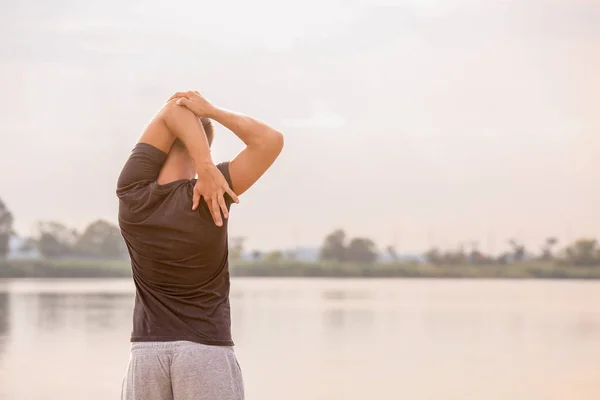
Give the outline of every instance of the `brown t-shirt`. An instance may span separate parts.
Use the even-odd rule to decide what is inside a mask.
[[[167,157],[166,153],[146,143],[138,143],[126,163],[120,175],[117,186],[117,195],[119,199],[119,225],[129,252],[136,291],[131,341],[165,341],[186,340],[211,345],[233,346],[230,328],[230,319],[227,220],[223,219],[223,226],[219,227],[214,224],[206,203],[202,200],[197,210],[192,211],[192,192],[196,180],[179,180],[160,186],[156,181],[161,168]],[[231,186],[228,163],[222,163],[217,166]],[[226,196],[227,207],[231,205],[231,198]]]

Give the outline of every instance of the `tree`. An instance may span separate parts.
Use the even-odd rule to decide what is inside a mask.
[[[451,265],[462,265],[468,263],[468,258],[466,252],[465,254],[464,245],[460,245],[456,251],[446,251],[442,256],[442,264]]]
[[[525,257],[526,253],[526,250],[524,246],[513,239],[512,238],[509,242],[509,243],[513,249],[513,260],[516,261],[523,261]]]
[[[597,246],[597,241],[594,239],[579,239],[565,250],[566,258],[566,262],[573,265],[582,266],[595,266],[600,265],[600,250]]]
[[[279,262],[283,260],[284,256],[282,252],[277,250],[278,251],[272,251],[266,254],[263,261],[273,263]]]
[[[541,259],[546,261],[550,261],[554,258],[553,256],[552,249],[558,242],[557,238],[554,237],[550,237],[546,239],[545,243],[542,248],[542,254]]]
[[[479,249],[479,243],[476,241],[472,241],[471,244],[471,250],[468,257],[469,261],[469,262],[478,264],[487,262],[487,258]]]
[[[41,254],[46,257],[55,258],[65,256],[71,253],[70,248],[66,247],[64,243],[62,243],[53,235],[49,233],[45,232],[40,234],[38,241],[38,248]]]
[[[69,229],[64,225],[58,222],[52,221],[42,221],[37,223],[38,239],[38,249],[43,256],[48,257],[61,257],[73,254],[73,247],[78,238],[78,234],[75,230]]]
[[[262,259],[263,255],[261,251],[257,250],[253,250],[251,254],[251,256],[254,261],[258,261]]]
[[[118,227],[104,220],[98,220],[89,224],[75,244],[74,251],[79,255],[101,258],[117,259],[123,257],[126,253],[126,247]]]
[[[8,209],[4,202],[0,198],[0,258],[3,258],[7,256],[9,251],[9,241],[10,237],[13,233],[12,225],[13,223],[13,215]]]
[[[320,254],[320,259],[328,261],[336,261],[341,262],[347,260],[346,253],[346,248],[344,244],[346,236],[344,230],[338,229],[332,233],[327,236],[324,241]]]
[[[376,261],[378,257],[377,251],[375,249],[375,243],[371,240],[367,238],[355,238],[351,240],[351,241],[346,251],[345,259],[348,261],[355,262],[371,263]]]
[[[443,257],[439,249],[437,248],[431,248],[431,249],[424,253],[424,258],[430,263],[436,265],[442,264],[442,257]]]
[[[399,257],[395,247],[396,246],[390,245],[386,247],[386,251],[393,262],[397,262],[399,261]]]
[[[37,240],[31,237],[27,237],[22,243],[19,249],[19,251],[26,253],[32,252],[38,248],[38,244]]]

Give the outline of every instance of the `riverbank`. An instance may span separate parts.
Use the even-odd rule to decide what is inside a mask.
[[[532,262],[504,265],[475,265],[471,264],[450,266],[446,265],[442,266],[411,264],[363,264],[341,263],[309,263],[293,261],[283,261],[275,263],[257,263],[243,262],[230,264],[231,276],[250,277],[321,277],[408,278],[481,278],[490,279],[494,278],[517,279],[600,279],[600,267],[557,266],[551,263]],[[123,260],[114,261],[96,260],[5,260],[0,262],[0,278],[108,278],[131,277],[130,262]]]

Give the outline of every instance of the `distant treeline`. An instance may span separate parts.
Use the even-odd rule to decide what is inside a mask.
[[[550,237],[543,244],[539,253],[528,252],[525,246],[512,239],[508,241],[513,250],[496,257],[480,252],[475,243],[469,251],[462,246],[455,250],[442,251],[436,248],[430,250],[424,254],[426,260],[430,263],[436,265],[458,265],[468,263],[478,265],[501,264],[510,264],[526,262],[537,262],[552,263],[558,266],[571,266],[600,267],[600,248],[596,239],[579,239],[556,252],[552,251],[559,241],[555,237]]]
[[[65,258],[69,257],[82,258],[104,258],[115,259],[127,257],[126,248],[118,227],[104,220],[96,220],[89,224],[83,232],[78,232],[74,229],[70,229],[60,222],[50,221],[39,222],[36,226],[36,231],[33,237],[25,238],[16,250],[21,255],[28,255],[33,256],[37,254],[47,258]],[[0,259],[6,257],[10,251],[9,246],[10,237],[14,235],[13,224],[13,215],[0,198]]]
[[[479,250],[477,242],[471,243],[469,247],[461,246],[453,250],[444,250],[433,248],[427,251],[420,258],[415,258],[412,262],[423,262],[434,265],[446,266],[451,265],[488,265],[495,264],[502,265],[526,262],[535,262],[544,264],[551,263],[560,266],[573,266],[600,267],[600,247],[596,239],[580,239],[557,251],[558,240],[554,237],[549,237],[544,241],[538,253],[528,251],[524,245],[513,239],[506,241],[512,250],[497,256],[489,255]],[[323,262],[354,263],[371,264],[381,260],[381,254],[377,249],[375,243],[369,238],[360,237],[348,239],[343,230],[336,230],[325,237],[320,250],[319,265]],[[295,260],[295,255],[293,251],[285,253],[281,251],[276,251],[264,254],[254,250],[252,259],[255,261],[278,262],[282,260]],[[243,251],[243,238],[233,238],[230,255],[233,260],[239,260]],[[407,261],[398,254],[395,246],[387,246],[385,250],[389,262],[396,264]]]
[[[382,254],[371,239],[364,237],[348,238],[343,230],[336,230],[325,237],[320,249],[319,260],[312,263],[299,262],[294,251],[275,251],[264,253],[256,250],[251,252],[251,263],[244,265],[244,238],[232,237],[230,241],[230,259],[233,265],[240,265],[240,271],[245,271],[246,265],[254,265],[251,273],[257,273],[259,266],[268,270],[265,274],[274,274],[280,264],[288,268],[298,268],[298,275],[327,273],[314,270],[332,268],[327,266],[339,265],[339,271],[331,274],[348,274],[360,276],[361,272],[346,272],[357,268],[367,274],[400,275],[414,273],[413,264],[426,264],[437,267],[460,266],[482,266],[519,264],[552,266],[558,268],[578,266],[591,268],[600,267],[600,247],[595,239],[581,239],[558,249],[558,240],[552,236],[546,239],[538,252],[531,252],[515,239],[507,240],[511,250],[495,257],[480,251],[477,242],[473,242],[468,246],[461,246],[453,250],[430,249],[420,257],[408,261],[400,256],[394,246],[387,246]],[[60,222],[50,221],[38,222],[34,236],[24,239],[17,250],[20,258],[39,259],[43,260],[72,259],[75,264],[83,264],[90,260],[127,260],[127,251],[119,229],[116,225],[104,220],[92,221],[82,232],[69,228]],[[13,216],[0,199],[0,259],[5,258],[9,251],[9,240],[13,232]],[[391,265],[411,265],[410,269],[393,272],[386,266],[377,266],[384,259]],[[40,261],[37,265],[55,265],[52,263]],[[537,274],[528,272],[531,276]]]
[[[469,264],[457,265],[410,264],[402,263],[367,263],[305,262],[283,260],[279,262],[235,262],[229,265],[232,277],[303,277],[336,278],[482,278],[529,279],[533,278],[552,279],[600,279],[600,267],[567,266],[560,266],[552,263],[526,262],[504,265],[500,264],[478,265]],[[86,260],[60,259],[56,260],[0,260],[0,278],[131,278],[131,269],[128,260]]]

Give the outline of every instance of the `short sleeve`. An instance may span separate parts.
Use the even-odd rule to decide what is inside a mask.
[[[228,162],[224,162],[217,164],[217,167],[221,172],[225,178],[230,188],[233,189],[233,186],[229,170],[229,164],[231,164],[227,161]],[[229,208],[229,206],[233,203],[233,199],[228,195],[230,194],[225,194],[224,198],[226,202],[227,207]]]
[[[138,143],[134,148],[130,156],[124,166],[118,179],[117,186],[117,195],[119,196],[126,193],[130,189],[140,184],[148,184],[156,180],[167,157],[166,153],[151,145],[146,143]]]

